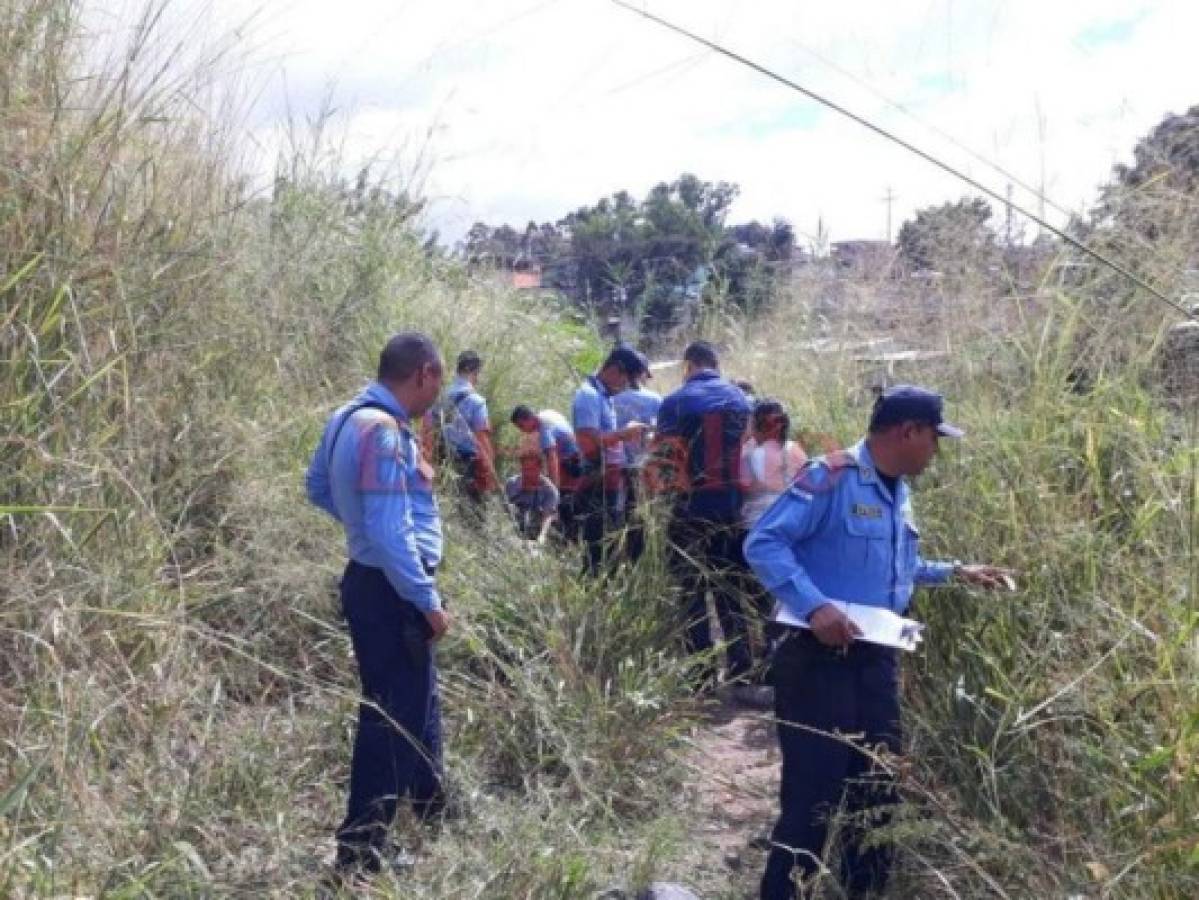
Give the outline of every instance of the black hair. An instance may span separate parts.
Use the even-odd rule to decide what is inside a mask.
[[[643,364],[636,351],[627,346],[618,345],[610,351],[601,366],[601,370],[611,367],[615,367],[624,374],[632,378],[639,376],[644,369]]]
[[[778,400],[766,398],[756,402],[753,408],[753,426],[755,430],[760,430],[772,419],[779,422],[781,426],[780,441],[785,444],[788,438],[790,427],[790,419],[783,404]]]
[[[697,340],[688,345],[685,350],[683,356],[684,361],[701,368],[712,369],[719,369],[719,361],[717,352],[711,343],[703,340]]]
[[[460,375],[466,375],[478,372],[482,369],[482,358],[475,350],[465,350],[458,355],[456,366],[456,373]]]
[[[753,385],[749,381],[742,379],[733,380],[734,387],[735,386],[748,396],[755,396],[755,390]]]
[[[531,417],[535,417],[535,413],[527,406],[522,404],[515,407],[512,412],[510,420],[513,424],[517,424]]]
[[[377,375],[379,382],[404,382],[424,366],[432,364],[440,370],[441,362],[439,352],[430,337],[420,332],[401,332],[389,339],[380,354]]]

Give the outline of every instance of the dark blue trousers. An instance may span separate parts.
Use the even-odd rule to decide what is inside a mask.
[[[873,763],[858,747],[874,749],[880,746],[898,754],[901,740],[898,688],[898,651],[862,642],[854,643],[845,654],[824,646],[806,629],[787,629],[773,656],[770,675],[774,688],[778,735],[782,756],[780,815],[771,835],[772,844],[761,886],[761,900],[790,900],[798,895],[791,877],[794,866],[806,876],[818,871],[828,833],[828,819],[843,804],[847,816],[854,817],[841,833],[840,882],[850,898],[884,890],[889,872],[892,855],[887,847],[861,848],[865,830],[860,813],[871,809],[870,824],[881,825],[889,821],[889,811],[897,801],[893,778],[874,771]],[[853,744],[824,735],[838,733],[855,738]]]
[[[727,649],[727,676],[730,681],[745,677],[753,667],[748,636],[747,609],[743,606],[744,564],[740,544],[744,533],[735,525],[674,514],[667,533],[671,544],[670,567],[682,590],[686,619],[685,644],[690,653],[707,652],[713,647],[706,597],[710,590]],[[707,677],[714,681],[716,673],[711,671]]]
[[[358,666],[363,695],[353,749],[347,815],[337,832],[339,866],[363,865],[375,869],[400,798],[407,796],[422,819],[437,813],[443,804],[440,711],[434,649],[423,612],[397,595],[382,570],[350,562],[341,582],[341,597]]]
[[[612,543],[616,535],[624,526],[625,496],[622,488],[608,489],[597,482],[575,492],[573,498],[572,515],[586,549],[585,572],[592,576],[599,576],[609,564],[615,563],[619,548]]]
[[[645,545],[645,529],[642,517],[637,514],[637,506],[645,500],[644,489],[641,479],[641,469],[636,466],[624,470],[625,492],[625,501],[624,518],[626,525],[626,557],[630,563],[635,563],[644,555]]]

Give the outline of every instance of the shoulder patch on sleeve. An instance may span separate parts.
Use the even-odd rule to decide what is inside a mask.
[[[805,502],[811,502],[814,498],[814,494],[795,482],[794,481],[788,490],[789,496]]]
[[[401,436],[395,420],[384,414],[372,417],[361,424],[360,438],[361,442],[358,463],[359,490],[373,493],[394,491],[402,481],[400,477],[401,467],[397,466],[401,451]]]
[[[827,490],[829,485],[829,473],[822,460],[816,458],[806,463],[795,476],[789,488],[789,493],[799,499],[809,501],[813,499],[814,494]]]
[[[795,477],[790,488],[791,492],[802,499],[809,499],[811,495],[831,492],[835,489],[845,469],[841,463],[841,454],[837,453],[826,457],[817,457],[806,462]]]
[[[377,454],[395,454],[400,447],[399,431],[393,418],[385,414],[372,411],[372,415],[365,417],[361,427],[369,439],[371,449]]]

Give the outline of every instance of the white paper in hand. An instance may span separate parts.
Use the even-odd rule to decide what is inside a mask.
[[[923,637],[924,624],[898,615],[891,610],[840,601],[830,601],[858,626],[863,635],[856,639],[911,652],[915,650]],[[777,605],[774,619],[783,624],[810,629],[809,623],[794,616],[784,607]]]

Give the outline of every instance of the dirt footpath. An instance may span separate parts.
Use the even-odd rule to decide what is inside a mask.
[[[698,815],[694,839],[702,860],[694,886],[705,899],[755,897],[765,855],[765,840],[776,816],[780,757],[771,713],[736,706],[726,699],[715,703],[710,714],[696,730],[688,759],[695,775],[690,786]]]

